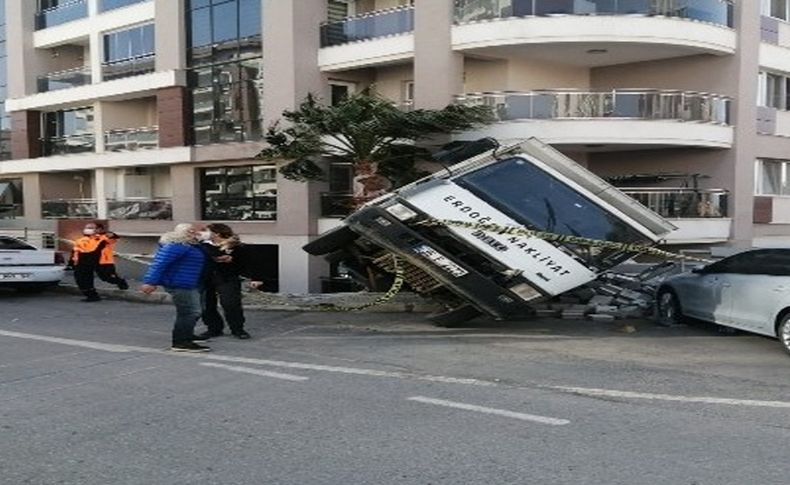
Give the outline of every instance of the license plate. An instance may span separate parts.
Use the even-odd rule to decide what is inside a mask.
[[[0,280],[21,280],[29,278],[32,275],[29,273],[0,273]]]
[[[418,245],[413,248],[414,252],[418,254],[431,262],[441,269],[455,277],[460,277],[469,273],[466,270],[458,265],[429,246],[425,245]]]

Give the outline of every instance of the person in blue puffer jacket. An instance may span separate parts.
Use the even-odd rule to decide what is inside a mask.
[[[173,329],[171,350],[181,352],[206,352],[210,350],[208,347],[195,343],[194,327],[201,315],[201,286],[204,276],[206,257],[199,245],[199,237],[202,228],[194,224],[178,224],[172,232],[164,234],[160,239],[157,253],[143,280],[144,284],[139,289],[144,293],[149,294],[155,291],[158,286],[162,286],[171,296],[176,309],[176,317]]]

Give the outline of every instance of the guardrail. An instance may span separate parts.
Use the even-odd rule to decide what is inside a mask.
[[[50,200],[42,200],[42,218],[47,219],[77,218],[92,219],[97,218],[97,203],[95,199],[52,199]]]
[[[75,0],[70,2],[60,4],[54,7],[37,12],[35,18],[35,26],[36,30],[44,29],[83,18],[88,17],[88,9],[87,0]]]
[[[326,47],[344,44],[346,43],[411,32],[414,30],[414,6],[403,6],[390,9],[379,10],[346,18],[336,22],[328,22],[321,25],[321,47]]]
[[[108,62],[102,64],[102,80],[107,81],[150,73],[155,71],[156,54],[148,54],[141,56],[135,57],[116,61]]]
[[[146,127],[122,129],[108,130],[104,134],[105,151],[111,152],[128,151],[133,151],[147,149],[157,149],[159,144],[158,126]]]
[[[40,140],[43,146],[43,151],[45,156],[62,155],[91,152],[95,152],[95,136],[92,134],[79,134],[62,137],[52,137]]]
[[[160,199],[111,199],[107,200],[108,219],[117,220],[172,220],[172,200],[168,198]]]
[[[89,67],[85,66],[75,68],[56,72],[48,73],[37,78],[37,91],[40,93],[76,87],[91,84],[91,72]]]
[[[731,98],[715,94],[666,90],[617,89],[608,91],[546,90],[527,92],[495,92],[473,93],[456,96],[456,103],[468,105],[484,105],[492,107],[499,121],[567,119],[628,119],[651,120],[671,120],[729,125]]]
[[[620,188],[620,190],[663,217],[670,218],[728,218],[729,191],[722,189],[679,189],[657,188]]]
[[[463,23],[516,17],[573,15],[640,16],[659,16],[704,22],[732,28],[734,24],[734,4],[728,0],[516,0],[456,0],[455,11],[455,23]]]

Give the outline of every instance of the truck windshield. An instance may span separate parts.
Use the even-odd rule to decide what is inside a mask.
[[[559,180],[523,158],[514,157],[491,165],[456,179],[456,183],[529,228],[567,235],[619,242],[648,244],[652,242],[614,215]],[[605,269],[625,260],[630,255],[615,251],[565,244],[563,246],[585,261],[588,266]]]

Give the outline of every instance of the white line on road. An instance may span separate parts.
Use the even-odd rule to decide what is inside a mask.
[[[76,347],[86,348],[103,351],[120,353],[131,352],[140,348],[126,346],[70,339],[37,335],[17,332],[5,331],[0,330],[0,336],[41,341],[66,345]]]
[[[470,411],[493,415],[495,415],[527,421],[535,422],[543,424],[559,426],[570,424],[569,420],[527,414],[505,410],[474,405],[419,396],[408,398],[408,400],[423,403]]]
[[[288,374],[265,371],[257,369],[245,367],[225,365],[226,364],[206,363],[201,363],[200,365],[208,367],[217,368],[236,372],[249,374],[291,381],[305,381],[309,379],[306,377]]]
[[[609,397],[631,399],[658,400],[680,402],[712,404],[757,407],[786,408],[790,408],[790,402],[776,401],[749,400],[724,398],[687,396],[645,393],[624,391],[601,389],[558,386],[552,386],[548,388],[580,395],[595,397]]]

